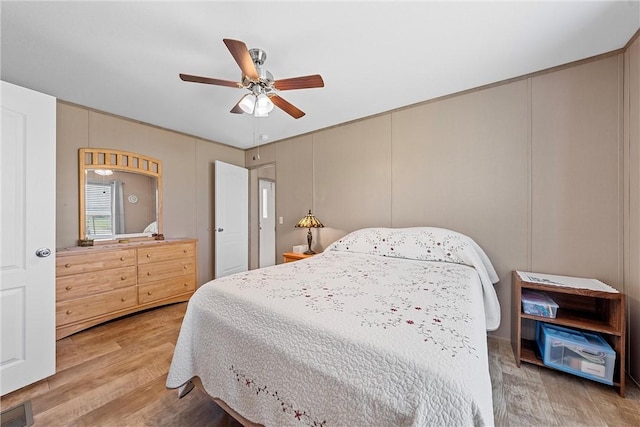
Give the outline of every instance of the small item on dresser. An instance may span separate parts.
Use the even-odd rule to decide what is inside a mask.
[[[154,239],[157,240],[163,240],[165,239],[163,234],[153,234]]]
[[[297,254],[301,254],[304,253],[307,248],[305,245],[295,245],[297,246],[293,246],[293,248],[292,252]]]
[[[546,293],[534,291],[527,289],[523,289],[521,295],[522,307],[525,314],[549,318],[555,318],[557,313],[558,305]]]
[[[543,363],[548,366],[589,379],[611,385],[613,384],[613,375],[616,357],[616,353],[606,341],[598,334],[547,324],[543,322],[537,322],[536,341],[542,355]]]
[[[78,246],[85,247],[94,246],[94,240],[92,239],[80,239],[78,242]]]

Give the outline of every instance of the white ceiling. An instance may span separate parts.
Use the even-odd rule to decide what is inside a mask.
[[[242,1],[224,2],[14,2],[1,1],[1,79],[71,102],[241,148],[254,146],[254,133],[268,135],[267,143],[427,100],[556,66],[622,48],[640,27],[640,1],[574,1],[362,2],[321,1],[309,2]],[[281,96],[308,114],[297,121],[276,108],[266,119],[228,113],[246,90],[184,82],[177,75],[183,73],[240,81],[240,70],[221,39],[234,38],[267,52],[266,68],[278,79],[318,73],[324,77],[325,88],[280,92]]]

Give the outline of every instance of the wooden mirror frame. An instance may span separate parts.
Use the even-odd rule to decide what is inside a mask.
[[[86,169],[108,169],[126,172],[131,172],[157,178],[157,207],[156,218],[158,230],[157,235],[162,237],[162,164],[160,160],[145,156],[135,153],[117,150],[97,148],[80,148],[79,153],[79,233],[80,238],[79,243],[87,242],[86,227],[85,188],[86,182]],[[133,233],[140,234],[140,237],[145,237],[145,233]],[[116,240],[115,239],[105,239],[105,241]]]

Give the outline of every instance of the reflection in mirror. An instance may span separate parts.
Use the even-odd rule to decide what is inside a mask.
[[[161,210],[161,164],[159,160],[122,151],[103,149],[81,149],[79,154],[80,166],[80,243],[93,240],[111,240],[135,237],[151,237],[162,233]]]
[[[126,235],[146,232],[149,236],[153,233],[157,233],[157,178],[136,173],[113,170],[97,169],[86,169],[85,198],[85,219],[87,239],[98,239],[111,238],[115,235]]]

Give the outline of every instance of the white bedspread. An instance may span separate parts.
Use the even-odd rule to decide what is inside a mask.
[[[391,229],[370,240],[379,254],[370,254],[361,238],[371,236],[371,232],[341,239],[321,254],[304,260],[234,275],[212,281],[200,287],[189,302],[167,381],[167,387],[176,389],[198,375],[208,394],[221,399],[249,420],[269,426],[305,425],[362,426],[493,425],[491,389],[487,359],[485,307],[489,298],[492,321],[499,320],[499,308],[492,285],[496,275],[482,250],[465,236],[447,240],[449,230],[429,229],[435,257],[450,257],[440,261],[401,258],[381,252],[407,249],[407,244],[415,245],[415,239],[388,246]]]

